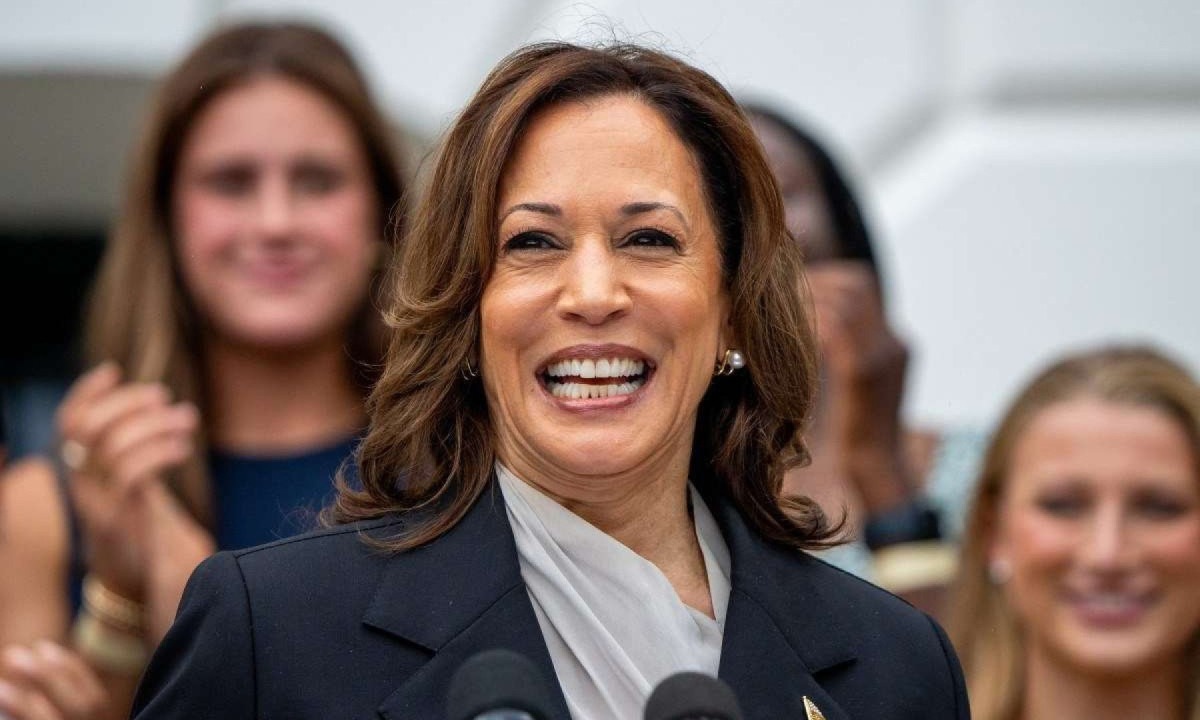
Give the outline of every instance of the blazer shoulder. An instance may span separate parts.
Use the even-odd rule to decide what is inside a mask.
[[[385,540],[401,533],[413,522],[403,514],[390,514],[382,517],[341,525],[318,529],[251,547],[229,551],[230,555],[241,562],[250,561],[257,556],[266,556],[273,560],[278,560],[294,554],[305,555],[316,553],[344,552],[358,545],[370,545],[371,540]]]
[[[857,648],[857,657],[846,673],[829,681],[843,687],[844,695],[855,696],[876,691],[882,692],[896,706],[928,710],[935,705],[939,706],[937,717],[965,718],[969,716],[965,686],[960,665],[947,636],[935,620],[906,601],[883,589],[806,553],[801,562],[809,568],[805,572],[828,616],[828,627],[838,627],[842,638]]]
[[[809,567],[808,573],[823,595],[835,600],[850,614],[868,614],[873,621],[894,622],[910,626],[922,633],[927,633],[929,620],[925,613],[891,592],[809,553],[803,553],[802,562]]]
[[[390,515],[376,519],[317,530],[253,547],[226,553],[235,563],[242,575],[251,599],[258,599],[260,589],[275,597],[280,589],[289,588],[310,593],[319,588],[329,591],[346,591],[375,576],[385,562],[397,556],[379,543],[403,532],[411,521],[401,515]],[[346,579],[354,580],[347,587]]]
[[[924,613],[893,594],[805,552],[774,548],[768,572],[773,578],[768,582],[754,583],[761,602],[768,607],[798,647],[806,646],[806,654],[832,662],[833,658],[856,654],[860,659],[869,658],[891,661],[904,657],[931,659],[943,657],[945,653],[934,622]]]

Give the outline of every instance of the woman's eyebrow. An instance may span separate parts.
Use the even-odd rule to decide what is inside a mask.
[[[548,215],[554,217],[561,217],[563,213],[562,208],[557,205],[549,203],[528,202],[516,204],[508,208],[500,217],[501,222],[510,215],[518,211],[526,211]]]
[[[620,211],[623,216],[628,217],[652,212],[660,210],[665,210],[670,212],[677,216],[690,233],[690,225],[681,210],[675,206],[667,203],[646,201],[630,203],[622,206]]]
[[[643,201],[625,204],[620,209],[620,214],[625,217],[629,217],[661,210],[665,210],[672,213],[690,230],[690,225],[681,210],[675,206],[668,203],[648,201]],[[500,216],[501,222],[510,215],[519,211],[526,211],[556,217],[562,217],[563,212],[561,207],[552,203],[530,202],[523,202],[511,206]]]

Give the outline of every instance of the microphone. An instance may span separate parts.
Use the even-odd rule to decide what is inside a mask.
[[[448,695],[447,706],[449,720],[549,720],[554,706],[553,697],[548,686],[533,663],[520,654],[505,649],[492,649],[474,655],[461,665],[452,678]]]
[[[683,672],[672,675],[661,682],[650,695],[645,709],[644,720],[743,720],[733,690],[725,683],[714,677],[699,672]]]

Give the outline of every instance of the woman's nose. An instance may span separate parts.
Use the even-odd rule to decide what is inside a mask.
[[[1128,532],[1127,521],[1119,506],[1100,507],[1091,519],[1086,535],[1083,539],[1083,556],[1087,565],[1096,570],[1118,570],[1125,569],[1135,552],[1134,544]]]
[[[625,314],[631,306],[631,299],[628,291],[626,274],[621,265],[620,260],[610,248],[607,241],[601,242],[577,242],[568,261],[561,267],[563,286],[559,301],[559,312],[566,317],[581,320],[592,325],[598,325]]]
[[[256,199],[256,228],[262,236],[269,239],[289,236],[294,229],[295,211],[292,194],[286,183],[279,179],[268,178],[262,181]]]

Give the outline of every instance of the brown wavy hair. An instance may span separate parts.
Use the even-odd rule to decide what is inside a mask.
[[[1024,693],[1024,643],[1021,626],[1006,602],[1001,588],[989,579],[988,558],[999,505],[1004,492],[1014,449],[1035,417],[1052,405],[1083,397],[1155,409],[1177,422],[1190,441],[1200,483],[1200,386],[1185,368],[1156,350],[1139,346],[1112,346],[1084,352],[1059,360],[1034,378],[1008,408],[989,446],[971,504],[957,581],[950,596],[949,634],[964,666],[973,717],[983,720],[1017,720]],[[1198,638],[1193,638],[1189,654],[1188,718],[1200,720],[1200,656],[1196,655]]]
[[[351,123],[367,157],[378,204],[378,238],[390,246],[394,236],[389,227],[402,221],[401,202],[404,189],[392,135],[351,55],[336,39],[317,27],[298,23],[243,23],[220,29],[201,42],[162,80],[152,101],[127,175],[121,208],[100,265],[86,323],[86,353],[90,362],[115,360],[131,380],[164,382],[178,399],[192,401],[203,413],[206,408],[202,369],[203,345],[199,319],[182,283],[173,240],[172,193],[181,150],[197,116],[218,94],[265,76],[283,77],[303,84],[335,104]],[[381,283],[376,279],[371,299],[364,303],[349,333],[350,367],[365,395],[381,364],[386,342],[377,302]],[[173,477],[173,486],[197,518],[209,519],[209,485],[204,438],[200,436],[193,458]]]
[[[429,542],[454,526],[481,494],[492,477],[495,458],[491,420],[480,383],[461,372],[468,360],[477,357],[481,297],[492,270],[498,229],[496,202],[501,173],[529,119],[547,106],[611,95],[632,95],[661,114],[697,159],[712,215],[717,220],[724,279],[731,301],[731,323],[749,366],[736,376],[714,379],[700,404],[690,470],[692,479],[724,491],[765,538],[796,549],[830,545],[833,532],[819,508],[808,498],[782,496],[784,470],[809,459],[799,433],[810,417],[815,387],[817,352],[808,304],[796,285],[803,272],[799,250],[786,231],[779,191],[751,128],[729,93],[709,75],[665,53],[630,44],[590,47],[554,42],[526,46],[499,62],[447,133],[402,247],[388,320],[394,331],[385,368],[368,402],[371,424],[359,454],[360,491],[343,482],[326,521],[343,523],[421,508],[424,518],[385,544],[396,551]]]

